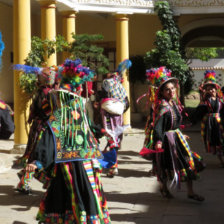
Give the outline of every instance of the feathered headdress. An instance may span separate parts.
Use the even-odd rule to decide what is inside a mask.
[[[129,69],[132,65],[132,64],[131,60],[127,59],[126,59],[121,62],[120,63],[117,68],[114,72],[109,73],[107,73],[112,75],[110,76],[113,76],[118,77],[118,81],[119,79],[122,83],[123,81],[123,75],[125,71],[125,70]]]
[[[13,69],[22,71],[27,74],[32,74],[30,73],[36,74],[40,74],[40,72],[42,68],[38,67],[35,67],[21,64],[17,64],[13,66]]]
[[[17,64],[12,67],[16,70],[18,70],[22,71],[26,74],[32,74],[36,75],[37,80],[36,80],[39,86],[44,86],[48,85],[51,86],[55,83],[56,77],[57,73],[56,75],[57,68],[56,66],[48,67],[42,67],[44,68],[38,67],[29,66],[27,65]]]
[[[126,59],[122,61],[118,66],[115,72],[117,72],[121,77],[123,75],[124,71],[128,69],[132,66],[132,62],[128,59]]]
[[[171,71],[169,70],[164,67],[160,67],[158,68],[154,68],[147,70],[146,71],[146,76],[149,83],[155,87],[159,88],[165,83],[168,81],[172,80],[176,80],[177,82],[177,79],[173,77],[171,77]]]
[[[3,41],[2,40],[2,35],[0,31],[0,70],[2,66],[2,60],[1,60],[3,49],[4,51],[5,46]]]
[[[163,66],[164,67],[154,68],[153,68],[146,70],[146,78],[150,85],[149,92],[149,97],[150,95],[149,101],[151,102],[155,102],[158,97],[159,92],[162,85],[163,85],[169,81],[174,80],[177,84],[178,82],[178,80],[174,77],[171,76],[171,70],[169,70]]]
[[[87,67],[86,67],[81,64],[81,60],[79,59],[74,60],[66,59],[64,63],[60,66],[59,67],[59,75],[61,78],[61,83],[64,84],[70,84],[75,88],[76,88],[87,81],[91,81],[92,79],[95,75],[95,73]]]
[[[216,74],[214,70],[206,70],[204,74],[204,80],[202,84],[203,89],[204,88],[208,85],[214,85],[218,88],[220,88],[220,87],[217,83],[216,78]]]

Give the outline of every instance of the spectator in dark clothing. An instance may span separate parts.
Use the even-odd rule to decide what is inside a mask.
[[[9,139],[10,137],[14,132],[15,127],[14,124],[12,117],[11,112],[7,104],[4,102],[0,100],[0,139]]]

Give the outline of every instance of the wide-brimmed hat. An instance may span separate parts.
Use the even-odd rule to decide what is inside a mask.
[[[170,81],[174,81],[177,85],[178,81],[178,79],[174,77],[171,76],[171,70],[168,69],[164,66],[157,68],[153,68],[146,70],[147,81],[149,81],[149,84],[159,89],[166,83]]]
[[[216,74],[214,70],[206,70],[204,74],[204,80],[202,84],[202,88],[205,88],[209,85],[213,85],[217,88],[220,88],[220,85],[217,83],[216,78]]]

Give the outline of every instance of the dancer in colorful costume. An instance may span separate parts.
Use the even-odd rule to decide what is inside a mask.
[[[199,201],[204,201],[203,197],[195,193],[193,189],[193,185],[192,181],[197,179],[198,177],[199,168],[203,170],[203,165],[200,156],[194,152],[190,150],[187,140],[188,137],[180,131],[180,127],[182,118],[181,113],[183,108],[178,98],[178,80],[171,76],[171,71],[166,69],[165,67],[160,67],[147,70],[147,78],[151,85],[151,94],[153,102],[152,121],[149,125],[148,137],[144,147],[139,154],[147,154],[152,155],[154,169],[153,169],[157,176],[160,184],[160,191],[163,197],[169,198],[173,197],[168,189],[167,182],[172,179],[171,186],[175,184],[178,187],[180,187],[180,181],[187,181],[187,194],[188,198]]]
[[[50,102],[51,109],[50,116],[48,120],[46,128],[43,132],[39,141],[35,148],[35,154],[34,161],[26,166],[26,170],[31,172],[37,169],[43,169],[51,174],[51,180],[47,191],[41,201],[37,219],[41,223],[78,223],[83,224],[88,223],[93,224],[110,223],[110,219],[107,208],[107,203],[103,192],[100,174],[101,171],[98,159],[102,157],[96,140],[89,126],[88,119],[86,115],[82,97],[76,93],[78,87],[86,81],[90,81],[94,75],[91,70],[81,65],[81,61],[78,59],[74,61],[66,60],[63,65],[59,67],[58,73],[62,76],[61,82],[62,89],[50,91]]]
[[[126,69],[130,68],[131,64],[130,60],[126,59],[120,63],[118,67],[114,73],[108,73],[103,81],[102,85],[101,104],[101,111],[103,127],[110,136],[108,140],[107,146],[105,147],[105,156],[109,159],[111,153],[111,158],[116,158],[116,160],[112,166],[105,168],[109,168],[109,172],[107,174],[108,177],[113,177],[118,174],[118,170],[117,153],[121,146],[121,142],[123,137],[123,132],[126,127],[123,126],[123,114],[129,107],[129,101],[128,96],[125,89],[122,84],[123,80],[123,74]],[[106,152],[106,147],[109,147],[109,152]]]
[[[215,71],[206,70],[204,74],[204,80],[200,87],[201,101],[199,105],[196,110],[196,115],[195,113],[194,121],[201,120],[202,117],[201,126],[201,133],[205,146],[206,152],[211,153],[218,156],[219,162],[220,160],[221,167],[224,167],[223,153],[224,151],[224,133],[223,124],[224,103],[223,94],[219,86],[216,81],[216,75]]]
[[[31,73],[37,75],[37,90],[34,95],[30,108],[30,112],[28,122],[31,126],[29,131],[28,140],[25,152],[23,156],[18,159],[14,162],[14,166],[18,167],[20,166],[25,167],[29,163],[33,161],[34,154],[34,150],[40,138],[41,134],[45,128],[50,115],[51,110],[50,105],[50,99],[49,92],[53,89],[57,89],[59,85],[58,81],[56,74],[56,67],[46,67],[42,68],[29,66],[25,65],[18,65],[20,64],[14,66],[14,69],[22,71],[27,74]],[[49,178],[42,171],[38,172],[28,173],[23,169],[17,174],[20,180],[16,188],[16,190],[22,193],[26,194],[30,194],[31,190],[29,184],[33,177],[33,176],[44,184],[43,187],[46,188],[49,182]]]

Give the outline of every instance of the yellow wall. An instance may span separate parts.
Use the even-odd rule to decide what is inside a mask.
[[[129,44],[130,50],[129,48],[130,55],[135,55],[139,54],[142,55],[153,47],[154,40],[155,36],[155,32],[160,29],[160,22],[157,17],[158,16],[152,15],[129,15]],[[104,37],[104,41],[109,42],[116,41],[116,29],[115,16],[108,14],[91,14],[77,13],[77,34],[87,33],[92,34],[102,34]]]
[[[41,25],[40,16],[40,12],[39,10],[39,15],[38,12],[36,14],[32,14],[31,17],[31,35],[33,36],[37,36],[41,37],[41,33],[40,35],[41,29]],[[40,10],[40,7],[39,9]]]
[[[107,41],[115,41],[116,36],[115,17],[109,14],[95,14],[91,13],[91,14],[82,13],[78,13],[77,16],[77,25],[76,30],[77,34],[87,33],[92,34],[101,34],[104,36],[104,40]]]
[[[2,34],[2,38],[5,45],[5,48],[3,52],[2,61],[2,69],[0,72],[0,98],[8,103],[12,103],[13,101],[13,76],[11,58],[11,53],[13,50],[13,16],[12,7],[10,7],[1,3],[0,4],[0,30]]]
[[[130,18],[129,22],[130,32],[130,55],[145,55],[146,52],[153,48],[154,48],[155,35],[157,31],[162,28],[161,27],[160,22],[157,16],[153,15],[131,15]]]

